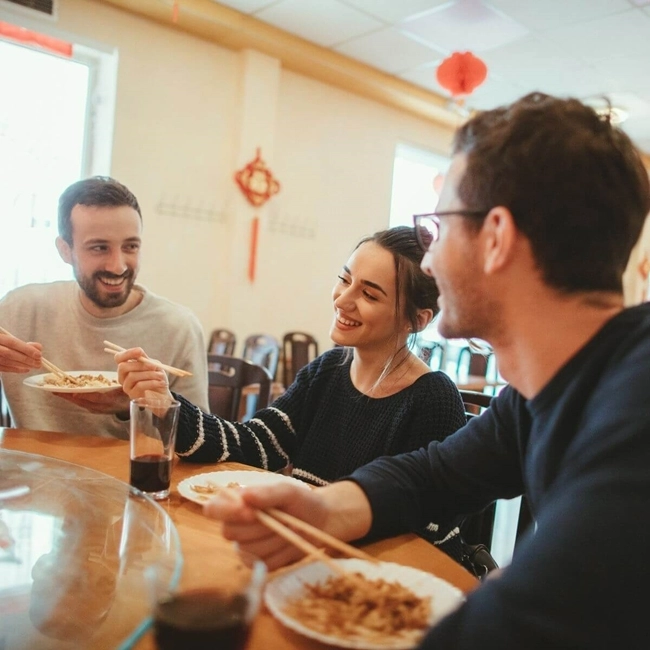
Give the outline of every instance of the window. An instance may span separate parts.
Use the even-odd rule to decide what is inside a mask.
[[[396,149],[393,172],[393,182],[390,217],[390,227],[401,225],[412,226],[412,215],[418,213],[432,212],[437,208],[439,185],[450,164],[449,158],[407,145],[398,144]]]
[[[57,233],[57,200],[63,189],[78,179],[92,174],[109,172],[110,147],[99,140],[110,141],[112,137],[112,110],[92,111],[101,82],[106,83],[107,73],[99,68],[104,55],[76,45],[70,58],[27,47],[8,40],[0,40],[0,175],[3,187],[0,195],[0,297],[13,288],[28,283],[72,278],[71,268],[60,259],[54,244]],[[109,98],[114,106],[114,96]]]

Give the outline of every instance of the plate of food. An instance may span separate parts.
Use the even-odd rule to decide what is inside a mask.
[[[117,372],[111,371],[99,371],[81,370],[79,371],[66,371],[66,374],[75,378],[79,383],[74,383],[67,378],[53,373],[47,373],[28,377],[24,379],[23,383],[28,386],[51,392],[68,393],[78,393],[105,392],[114,390],[121,387],[117,380]]]
[[[429,573],[410,567],[388,562],[373,562],[357,559],[337,559],[336,563],[346,571],[342,576],[323,563],[315,562],[303,565],[292,571],[281,573],[267,583],[264,598],[269,610],[282,624],[300,634],[330,645],[361,650],[405,650],[417,646],[429,628],[455,609],[464,601],[464,594],[451,584]]]
[[[231,487],[240,487],[275,484],[288,482],[309,489],[306,483],[285,475],[268,472],[249,470],[243,470],[235,471],[226,470],[200,474],[189,477],[179,482],[177,489],[182,496],[199,504],[205,503],[221,489]]]

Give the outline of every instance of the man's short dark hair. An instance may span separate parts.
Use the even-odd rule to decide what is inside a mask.
[[[111,206],[115,207],[128,206],[136,210],[142,220],[142,214],[137,199],[128,188],[112,178],[103,176],[96,176],[78,181],[69,186],[60,197],[58,207],[58,229],[60,237],[71,246],[73,242],[72,234],[71,215],[72,209],[78,204],[88,206]]]
[[[511,211],[518,229],[530,240],[534,256],[546,283],[567,292],[600,290],[622,292],[622,276],[650,208],[650,192],[648,175],[640,156],[628,136],[591,108],[574,99],[561,99],[534,92],[506,107],[479,113],[458,130],[454,143],[454,153],[467,153],[467,169],[458,187],[458,195],[468,209],[487,210],[496,206],[505,206]]]

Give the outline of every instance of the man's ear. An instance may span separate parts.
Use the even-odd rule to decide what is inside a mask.
[[[517,229],[512,214],[507,208],[500,206],[492,209],[486,218],[481,233],[484,237],[484,271],[488,274],[501,270],[511,261],[517,236]]]
[[[55,241],[56,247],[60,256],[64,262],[68,264],[72,264],[72,250],[69,244],[62,238],[58,236]]]

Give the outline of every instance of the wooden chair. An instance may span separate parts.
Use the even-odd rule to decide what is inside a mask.
[[[227,329],[216,329],[212,331],[209,341],[208,348],[208,354],[219,355],[234,355],[236,343],[236,337],[235,333]]]
[[[255,334],[246,338],[243,351],[243,358],[267,369],[271,375],[272,379],[276,376],[280,352],[280,345],[276,338],[272,336],[263,334]]]
[[[315,338],[309,334],[296,331],[287,333],[283,336],[283,348],[282,352],[283,368],[283,383],[286,388],[292,384],[298,371],[318,356],[319,352],[318,348],[318,344]]]
[[[244,419],[249,419],[255,411],[267,407],[270,401],[272,378],[267,369],[244,359],[223,355],[208,355],[208,392],[210,409],[212,413],[231,421],[238,421],[240,412],[240,407],[245,387],[255,386],[259,389],[253,394],[247,396],[247,409]]]

